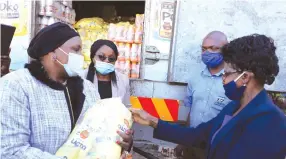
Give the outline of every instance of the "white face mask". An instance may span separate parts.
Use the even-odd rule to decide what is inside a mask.
[[[64,68],[69,77],[72,77],[77,76],[83,71],[84,61],[84,56],[74,53],[72,53],[70,52],[69,54],[65,52],[65,51],[60,48],[59,49],[68,56],[68,63],[66,64],[64,64],[57,60]]]

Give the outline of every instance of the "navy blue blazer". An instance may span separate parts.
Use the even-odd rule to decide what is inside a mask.
[[[222,110],[218,116],[206,123],[201,124],[195,128],[182,127],[178,125],[170,124],[163,121],[159,121],[158,126],[154,131],[154,138],[163,140],[187,146],[200,146],[205,143],[206,147],[207,159],[285,159],[286,155],[286,118],[282,111],[272,102],[268,96],[266,91],[262,90],[242,111],[231,119],[217,134],[212,143],[211,142],[212,137],[216,131],[220,128],[225,115],[232,115],[239,108],[239,103],[234,101],[230,103]]]

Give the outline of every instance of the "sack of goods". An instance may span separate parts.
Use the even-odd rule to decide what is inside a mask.
[[[119,159],[121,155],[121,147],[115,141],[122,141],[122,139],[117,133],[117,131],[125,132],[130,129],[133,123],[132,118],[132,113],[124,106],[119,98],[111,98],[97,101],[91,108],[90,107],[84,115],[80,117],[74,129],[65,144],[57,151],[56,155],[60,157],[65,157],[68,159]]]
[[[82,50],[84,57],[85,63],[84,68],[87,68],[91,61],[90,56],[90,50],[91,46],[96,40],[101,39],[107,39],[108,31],[108,23],[106,23],[102,18],[96,17],[92,17],[94,18],[84,18],[78,21],[74,26],[74,27],[78,32],[80,35],[81,39],[83,43]]]

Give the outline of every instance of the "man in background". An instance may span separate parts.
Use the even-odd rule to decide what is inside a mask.
[[[187,90],[187,95],[184,102],[185,106],[191,107],[191,109],[187,126],[196,127],[202,123],[206,122],[217,116],[218,114],[230,100],[225,96],[222,82],[222,78],[224,65],[223,58],[220,52],[221,47],[228,43],[227,38],[225,34],[219,31],[212,31],[204,38],[202,44],[201,48],[202,52],[202,62],[206,65],[205,69],[197,71],[191,72],[191,78],[188,83]],[[186,159],[203,159],[206,157],[205,154],[204,144],[200,147],[196,147],[186,148],[180,145],[179,144],[175,150],[177,156],[182,156]]]
[[[7,54],[3,55],[1,51],[1,57],[0,55],[1,59],[1,64],[0,62],[1,66],[1,71],[0,73],[1,77],[9,73],[10,72],[9,69],[11,61],[11,60],[9,56],[11,49],[9,49],[9,52]]]
[[[11,49],[10,46],[16,29],[14,26],[6,25],[1,23],[0,26],[0,30],[1,38],[0,42],[1,42],[0,46],[1,50],[0,59],[0,64],[1,68],[0,77],[1,77],[9,73],[11,71],[9,70],[11,61],[10,56]]]

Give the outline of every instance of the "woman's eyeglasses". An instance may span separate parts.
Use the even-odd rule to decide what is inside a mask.
[[[232,72],[224,72],[222,76],[224,78],[225,78],[232,74],[240,72],[238,71],[234,71]]]
[[[103,61],[107,59],[108,59],[108,62],[115,62],[116,60],[116,58],[114,57],[107,57],[103,55],[97,55],[101,61]]]

